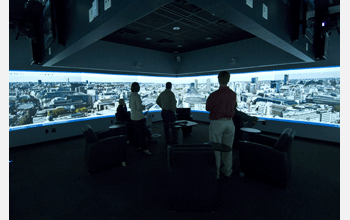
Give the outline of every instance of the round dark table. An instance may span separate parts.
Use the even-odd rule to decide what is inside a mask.
[[[178,129],[178,144],[183,144],[183,133],[182,128],[196,126],[198,123],[192,121],[184,120],[179,120],[172,123],[169,123],[169,125],[173,127]]]
[[[256,134],[260,134],[261,132],[260,130],[253,128],[244,127],[239,129],[242,131],[242,140],[244,140],[249,141],[249,140],[252,136]]]

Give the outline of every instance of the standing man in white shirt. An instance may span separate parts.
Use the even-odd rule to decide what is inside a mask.
[[[165,137],[167,145],[172,144],[177,144],[177,131],[175,128],[171,128],[168,123],[175,122],[176,120],[176,114],[175,116],[176,109],[176,105],[177,101],[176,101],[174,93],[171,91],[172,85],[171,81],[166,83],[166,88],[158,97],[156,101],[156,102],[162,109],[161,115],[163,120]],[[170,133],[170,127],[171,129],[171,136]]]

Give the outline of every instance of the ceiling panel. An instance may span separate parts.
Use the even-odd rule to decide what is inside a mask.
[[[174,22],[174,20],[163,16],[156,13],[152,13],[138,20],[137,19],[137,23],[139,23],[155,28],[159,28],[168,24]]]
[[[184,0],[175,0],[152,12],[147,15],[103,38],[102,40],[117,43],[146,48],[161,51],[172,53],[178,53],[187,52],[219,45],[224,43],[228,43],[255,37],[254,35],[250,34],[222,19]]]

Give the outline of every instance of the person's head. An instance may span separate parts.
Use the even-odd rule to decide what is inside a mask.
[[[166,89],[171,89],[172,87],[172,83],[171,82],[167,82],[166,85]]]
[[[119,99],[119,105],[125,105],[125,100],[123,99]]]
[[[230,73],[226,71],[221,71],[218,75],[218,80],[220,85],[222,85],[226,86],[228,83],[230,79]]]
[[[140,88],[139,83],[135,82],[133,82],[131,86],[131,92],[139,92],[140,90]]]

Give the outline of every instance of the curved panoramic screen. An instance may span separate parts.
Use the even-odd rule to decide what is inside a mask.
[[[185,77],[165,77],[87,73],[54,72],[9,71],[9,124],[10,130],[22,129],[56,123],[65,123],[99,117],[114,116],[120,98],[124,98],[128,107],[131,82],[139,82],[141,87],[140,93],[144,105],[148,111],[154,111],[161,110],[155,101],[157,97],[165,88],[165,82],[173,82],[172,90],[175,94],[178,108],[190,108],[197,111],[205,111],[206,100],[210,93],[218,89],[217,75],[212,75]],[[232,74],[228,86],[237,93],[238,110],[259,117],[274,120],[292,120],[298,123],[313,123],[319,125],[340,127],[340,67],[331,67],[327,68],[317,68]]]

